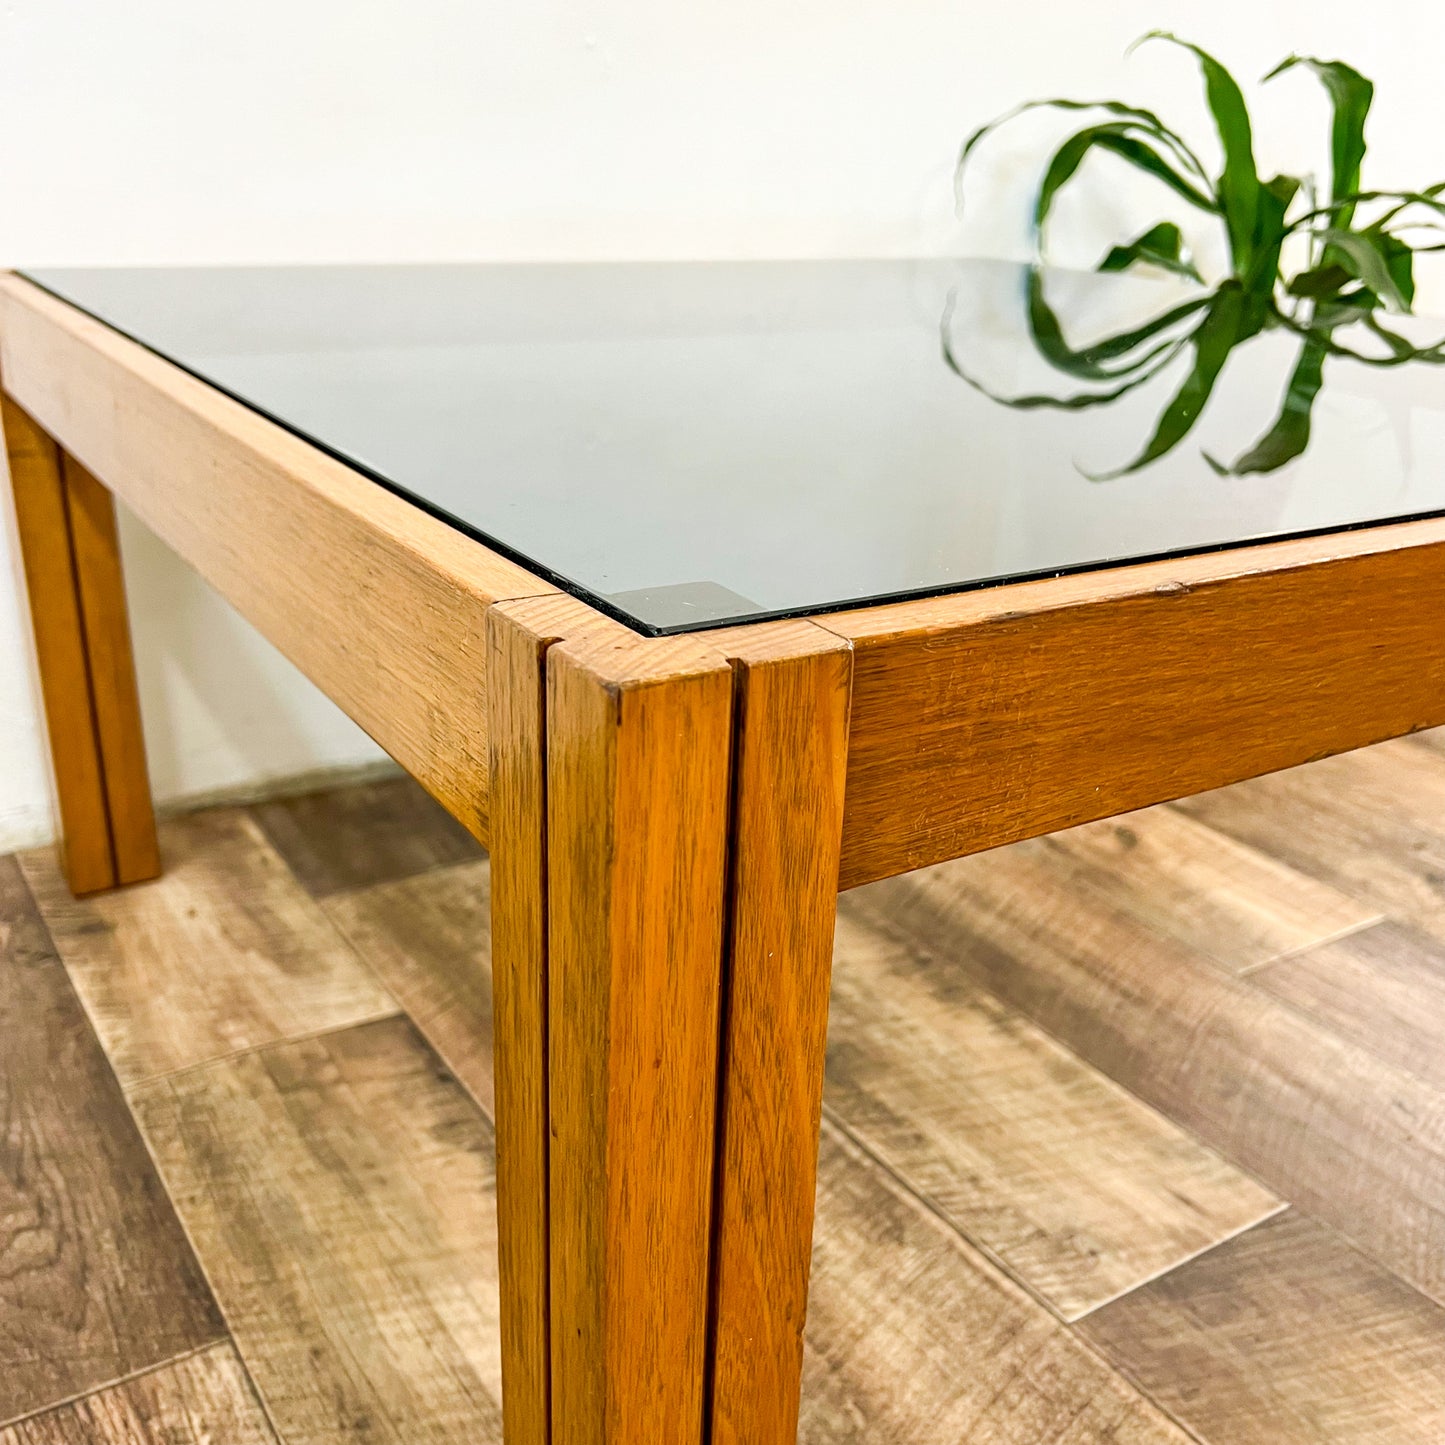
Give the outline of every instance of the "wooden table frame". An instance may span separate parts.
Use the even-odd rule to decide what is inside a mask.
[[[783,1445],[796,1435],[834,914],[839,889],[1445,723],[1445,520],[1418,521],[790,621],[652,639],[608,619],[19,277],[0,277],[0,361],[4,427],[47,716],[67,876],[78,893],[146,879],[158,866],[110,495],[122,498],[491,849],[505,1429],[512,1445]]]

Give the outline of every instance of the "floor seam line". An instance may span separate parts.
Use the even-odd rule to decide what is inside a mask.
[[[118,1388],[228,1344],[235,1350],[235,1342],[227,1325],[220,1334],[208,1341],[191,1347],[152,1364],[140,1367],[8,1419],[0,1419],[0,1430],[7,1430],[77,1404],[95,1396]]]

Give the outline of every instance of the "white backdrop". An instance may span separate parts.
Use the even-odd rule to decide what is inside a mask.
[[[532,258],[834,256],[1020,252],[1022,201],[959,226],[949,184],[958,141],[976,124],[1021,99],[1050,95],[1119,95],[1164,107],[1194,134],[1208,133],[1188,60],[1158,47],[1123,59],[1129,40],[1165,24],[1206,45],[1250,81],[1292,50],[1348,59],[1379,83],[1366,178],[1382,186],[1418,186],[1445,177],[1438,63],[1445,50],[1445,10],[1410,0],[1382,0],[1366,12],[1341,0],[1083,5],[1074,0],[985,7],[962,0],[731,0],[684,6],[657,0],[286,0],[225,7],[168,0],[8,0],[0,9],[0,266],[32,264]],[[177,799],[375,759],[375,747],[156,542],[127,520],[124,536],[154,782],[161,799]],[[8,505],[0,516],[0,850],[39,840],[49,832],[48,794]],[[1317,89],[1300,73],[1257,95],[1260,165],[1320,167],[1328,122]],[[1025,158],[1004,147],[989,160],[996,181],[1025,174]]]

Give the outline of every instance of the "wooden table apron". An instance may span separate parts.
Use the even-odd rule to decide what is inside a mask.
[[[1445,521],[1418,521],[791,621],[650,640],[608,619],[20,278],[0,276],[0,364],[6,443],[48,723],[67,873],[77,892],[137,881],[158,867],[110,496],[121,498],[491,848],[505,1424],[513,1445],[631,1445],[699,1441],[783,1445],[796,1435],[835,903],[838,889],[1445,723]]]

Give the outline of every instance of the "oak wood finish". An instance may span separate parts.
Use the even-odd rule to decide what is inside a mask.
[[[6,1124],[0,1132],[0,1425],[221,1338],[223,1323],[106,1060],[71,987],[13,857],[0,862],[0,1090]]]
[[[945,1000],[960,972],[987,988],[1079,1055],[1288,1199],[1355,1239],[1377,1260],[1438,1302],[1445,1302],[1445,1259],[1433,1242],[1445,1234],[1445,1115],[1437,1092],[1242,979],[1233,977],[1175,940],[1163,940],[1057,868],[1052,853],[1037,840],[876,885],[865,893],[871,907],[914,935],[938,961],[922,977]]]
[[[245,615],[482,841],[486,839],[487,760],[484,612],[498,598],[546,593],[553,588],[207,385],[16,276],[0,275],[0,369],[13,399]]]
[[[704,1379],[732,713],[732,673],[721,656],[690,639],[632,639],[559,642],[546,651],[546,751],[553,1439],[557,1445],[648,1445],[701,1440],[704,1426]]]
[[[1006,1192],[1042,1148],[1046,1153],[1053,1121],[1015,1112],[1013,1102],[1039,1069],[1040,1117],[1056,1099],[1117,1093],[1081,1062],[1040,1039],[1035,1029],[960,977],[965,962],[935,942],[927,927],[918,939],[902,932],[915,919],[865,916],[870,898],[921,881],[913,877],[854,893],[843,899],[834,972],[833,1042],[870,1043],[875,1019],[857,1017],[877,998],[877,1031],[894,1040],[896,1012],[909,1020],[909,1039],[897,1045],[901,1068],[925,1072],[934,1057],[956,1083],[958,1123],[935,1149],[927,1144],[934,1104],[951,1086],[913,1093],[903,1078],[886,1125],[892,1171],[846,1134],[860,1119],[833,1077],[825,1122],[813,1299],[809,1311],[802,1437],[806,1442],[935,1445],[1062,1436],[1075,1445],[1132,1437],[1160,1419],[1107,1364],[1078,1353],[1067,1330],[1049,1326],[1043,1306],[1001,1283],[991,1262],[944,1217],[935,1183],[946,1152],[968,1149],[964,1158],[1003,1159],[993,1179]],[[1431,1400],[1408,1387],[1389,1391],[1390,1373],[1372,1368],[1368,1356],[1383,1329],[1392,1366],[1415,1358],[1408,1335],[1393,1328],[1399,1312],[1379,1311],[1380,1327],[1367,1320],[1348,1345],[1315,1320],[1316,1309],[1333,1310],[1333,1278],[1353,1297],[1365,1294],[1330,1265],[1320,1274],[1286,1270],[1274,1286],[1193,1292],[1177,1311],[1196,1334],[1175,1348],[1181,1331],[1144,1325],[1129,1342],[1157,1365],[1164,1355],[1149,1342],[1168,1341],[1164,1376],[1204,1382],[1187,1402],[1195,1425],[1232,1402],[1211,1398],[1219,1390],[1273,1407],[1274,1395],[1309,1396],[1315,1336],[1330,1376],[1319,1391],[1329,1414],[1347,1406],[1368,1423],[1376,1421],[1363,1396],[1378,1385],[1389,1392],[1389,1441],[1434,1445],[1439,1431]],[[1191,1022],[1216,1017],[1218,969],[1145,921],[1149,907],[1106,909],[1102,920],[1083,872],[1057,848],[1024,844],[1018,854],[1042,856],[1070,903],[1056,905],[1046,893],[1027,908],[1043,918],[1026,954],[1073,954],[1085,970],[1099,957],[1116,964],[1119,989],[1150,974],[1169,950],[1193,959],[1192,972],[1177,970],[1149,992],[1150,1005]],[[354,1166],[368,1194],[379,1191],[390,1235],[372,1248],[365,1286],[384,1299],[389,1293],[383,1270],[415,1268],[425,1295],[491,1278],[486,1268],[463,1285],[421,1263],[436,1249],[433,1230],[396,1205],[397,1193],[415,1189],[412,1159],[384,1141],[371,1163]],[[422,963],[435,937],[445,953],[465,947],[467,891],[445,887],[482,865],[462,864],[326,901],[327,908],[374,896],[379,922],[385,896],[396,895],[388,944]],[[1383,992],[1404,996],[1418,988],[1425,1024],[1430,1016],[1430,936],[1391,923],[1251,972],[1241,983],[1244,994],[1265,989],[1270,971],[1376,941],[1369,965],[1380,970]],[[1312,1091],[1307,1067],[1235,1069],[1227,1109],[1249,1114],[1259,1137],[1296,1140]],[[1055,1175],[1057,1192],[1083,1191],[1077,1208],[1032,1215],[1067,1254],[1075,1215],[1097,1222],[1087,1175],[1096,1168],[1107,1178],[1135,1131],[1110,1128],[1110,1114],[1074,1118],[1074,1176]],[[1180,1069],[1182,1088],[1199,1087],[1206,1110],[1223,1112],[1214,1084],[1220,1058],[1213,1043],[1199,1049],[1175,1028],[1154,1023],[1140,1038],[1158,1070]],[[393,1427],[428,1439],[411,1395],[393,1392],[394,1376],[382,1370],[376,1408],[358,1413],[343,1430],[349,1444]],[[1376,1093],[1377,1076],[1364,1080],[1369,1096],[1355,1117],[1356,1126],[1383,1108],[1421,1122],[1419,1179],[1430,1182],[1438,1088],[1393,1099]],[[327,1192],[287,1192],[288,1167],[259,1146],[240,1165],[244,1178],[282,1176],[257,1207],[269,1215],[279,1197],[324,1222],[338,1209]],[[316,1157],[360,1159],[346,1114],[316,1106],[308,1084],[299,1105],[324,1120],[306,1136]],[[370,1094],[355,1110],[371,1128],[394,1111],[405,1112],[410,1127],[458,1140],[456,1126],[437,1121],[429,1107],[411,1115],[407,1083],[401,1083],[392,1106]],[[1240,1049],[1282,1050],[1289,1065],[1300,1045],[1341,1024],[1322,1012],[1309,1034],[1269,1029],[1241,1041]],[[1392,1211],[1412,1209],[1405,1187],[1385,1194],[1377,1211],[1355,1211],[1350,1225],[1366,1245]],[[1359,1010],[1376,1022],[1358,1042],[1377,1055],[1404,1015],[1397,1002],[1381,1011]],[[1167,1187],[1170,1155],[1145,1148],[1136,1155],[1135,1181]],[[1080,1010],[1096,1011],[1106,1030],[1122,1013],[1118,991],[1075,995]],[[1317,1135],[1326,1164],[1348,1175],[1353,1157],[1328,1126]],[[22,1197],[48,1176],[57,1157],[42,1144],[19,1184]],[[1326,796],[1339,791],[1332,760],[1304,772]],[[1132,1248],[1133,1240],[1103,1233],[1093,1240],[1107,1272],[1112,1251]],[[331,1246],[305,1234],[297,1252],[310,1261]],[[966,923],[986,911],[966,897],[956,899],[957,916]],[[1397,819],[1417,812],[1414,797],[1388,801]],[[970,872],[996,866],[987,856],[939,873]],[[368,1347],[345,1334],[337,1345],[368,1361]],[[407,1333],[415,1314],[409,1306],[386,1327]],[[858,1135],[877,1145],[879,1120],[875,1111]],[[1196,1435],[1206,1445],[1233,1438],[1228,1427]],[[289,1343],[300,1356],[312,1328],[305,1322]],[[53,1413],[74,1440],[75,1417],[65,1408]],[[322,1068],[322,1092],[339,1087],[334,1073]],[[318,1290],[321,1308],[333,1308],[335,1292]],[[1140,947],[1139,938],[1151,934],[1158,952]],[[936,1057],[927,1044],[935,1035],[944,1041]],[[274,1327],[283,1338],[291,1328],[283,1316]],[[959,1341],[983,1343],[983,1352],[960,1348]],[[1394,938],[1403,968],[1393,975]],[[143,971],[130,971],[138,987],[146,987]],[[320,1374],[312,1384],[324,1393],[328,1376]],[[270,1275],[260,1270],[254,1287],[263,1288]],[[1249,1314],[1242,1330],[1234,1302]],[[259,1133],[267,1126],[252,1119],[244,1126]],[[1266,999],[1266,1012],[1279,1016],[1278,1004]],[[1333,1063],[1350,1071],[1348,1054]],[[465,1196],[444,1207],[465,1209]],[[1188,1193],[1188,1169],[1177,1175]],[[359,1241],[350,1256],[365,1260]],[[912,1151],[912,1132],[925,1141]],[[1352,1326],[1362,1313],[1345,1311]]]
[[[1382,920],[1382,912],[1164,805],[1052,835],[1049,844],[1081,866],[1092,889],[1114,901],[1159,932],[1199,949],[1233,972],[1243,972],[1367,927]]]
[[[231,1345],[221,1344],[0,1430],[0,1445],[276,1445],[276,1440]]]
[[[285,1445],[501,1445],[501,1428],[492,1136],[486,1121],[405,1019],[390,1019],[236,1057],[138,1086],[131,1100],[172,1197],[201,1255],[251,1376]]]
[[[1189,794],[1445,721],[1445,655],[1436,621],[1445,607],[1445,522],[1431,520],[1193,557],[821,617],[818,622],[855,643],[854,681],[842,871],[844,887]]]
[[[78,596],[83,624],[94,721],[100,753],[116,884],[128,885],[156,877],[161,867],[140,711],[114,502],[109,492],[71,456],[62,455],[61,461]]]
[[[1235,1445],[1424,1445],[1445,1437],[1445,1313],[1365,1258],[1332,1230],[1291,1210],[1089,1317],[1081,1332],[1203,1442]]]
[[[718,638],[639,639],[208,387],[20,279],[0,278],[0,364],[16,401],[269,636],[485,842],[496,818],[497,1110],[504,1152],[502,1264],[509,1409],[524,1445],[687,1445],[707,1434],[709,1260],[715,1255],[722,1434],[754,1403],[769,1433],[786,1432],[789,1361],[744,1402],[742,1361],[759,1327],[795,1340],[804,1172],[813,1146],[824,893],[904,869],[1140,806],[1445,720],[1445,678],[1436,623],[1445,597],[1445,522],[1417,523],[830,616],[820,625],[854,646],[852,730],[847,745],[809,755],[796,778],[779,761],[787,728],[838,737],[835,714],[786,711],[785,689],[821,668],[796,624],[768,624],[730,641],[736,677]],[[1426,1288],[1445,1289],[1429,1249],[1443,1204],[1422,1169],[1424,1086],[1212,967],[1211,1015],[1174,1030],[1179,1068],[1159,1083],[1141,1061],[1152,1007],[1203,958],[1187,946],[1136,995],[1117,977],[1103,990],[1105,1026],[1071,1020],[1069,958],[1013,959],[1007,989],[995,961],[1030,932],[1014,910],[981,905],[979,978],[1052,1014],[1051,1031],[1120,1052],[1128,1086],[1173,1101],[1206,1076],[1192,1124],[1337,1217],[1389,1186],[1407,1191],[1407,1209],[1375,1247]],[[332,1148],[329,1126],[298,1120],[336,1081],[359,1089],[350,1044],[317,1039],[215,1064],[215,1035],[165,1056],[157,1027],[123,1066],[135,1081],[166,1067],[190,1072],[133,1085],[197,1216],[239,1182],[223,1174],[221,1132],[197,1152],[186,1129],[216,1111],[230,1130],[284,1113],[296,1134],[295,1169]],[[1249,1028],[1300,1048],[1300,1072],[1340,1070],[1284,1140],[1237,1110]],[[770,941],[758,924],[794,862],[803,905],[780,944],[797,958],[794,997],[760,998]],[[372,1414],[372,1397],[339,1365],[322,1393],[338,1413],[294,1406],[299,1437],[324,1439]],[[732,798],[733,697],[749,698],[749,645],[769,674],[759,694],[778,734],[752,752],[745,710]],[[789,1070],[769,1076],[790,1126],[769,1137],[749,1080],[763,1074],[767,1009]],[[818,837],[772,835],[762,802],[768,786],[796,785]],[[321,1281],[375,1351],[359,1267]],[[457,1428],[494,1429],[495,1390],[462,1386]],[[1356,1154],[1337,1178],[1298,1144],[1307,1124]],[[838,761],[847,754],[839,869],[830,862]],[[726,1017],[725,934],[735,940],[740,1008]],[[770,1159],[785,1162],[765,1196],[738,1182]],[[282,1362],[279,1388],[299,1402],[305,1366]],[[341,1219],[357,1189],[321,1190]],[[330,1360],[354,1347],[340,1336],[306,1358]],[[274,1272],[287,1249],[273,1241],[261,1252]],[[96,1013],[122,1057],[127,1035]],[[384,1022],[343,1037],[390,1038]],[[720,1157],[712,1133],[719,1097],[724,1107]],[[91,698],[92,752],[104,743]],[[256,1339],[275,1327],[259,1306]]]
[[[813,1224],[819,1127],[846,760],[851,650],[831,634],[801,622],[779,629],[754,629],[711,639],[734,667],[733,804],[714,1254],[711,1438],[720,1445],[792,1445],[796,1439]]]
[[[108,889],[117,883],[102,757],[96,726],[85,637],[59,447],[9,396],[0,391],[0,410],[50,748],[63,866],[74,893],[83,894]]]
[[[289,1037],[392,1014],[398,1006],[290,874],[251,818],[242,810],[216,810],[167,821],[162,830],[170,867],[165,877],[143,888],[77,900],[70,897],[48,848],[23,854],[22,867],[42,906],[59,950],[123,1085]]]
[[[1184,1434],[1038,1304],[1013,1285],[825,1120],[823,1124],[818,1215],[799,1445],[1134,1445],[1187,1445]]]
[[[1062,1318],[1071,1321],[1273,1213],[1282,1205],[1269,1191],[1054,1042],[949,965],[866,907],[866,889],[842,899],[835,964],[825,1105],[830,1117],[937,1212]]]
[[[495,1119],[494,1083],[490,865],[486,859],[435,869],[407,878],[325,898],[321,908],[358,955],[412,1020],[489,1118]]]
[[[498,1143],[498,1215],[504,1412],[510,1445],[549,1445],[551,1438],[552,1381],[550,1241],[546,740],[545,657],[558,623],[535,616],[529,603],[493,607],[487,625],[493,816],[492,841],[492,979],[495,1117]]]
[[[399,776],[254,804],[250,812],[306,890],[316,899],[402,880],[429,870],[480,859],[484,855],[474,838],[409,777]]]

